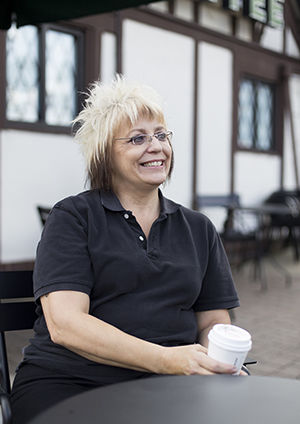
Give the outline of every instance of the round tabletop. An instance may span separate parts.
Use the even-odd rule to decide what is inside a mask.
[[[84,423],[91,424],[136,424],[192,424],[196,423],[213,424],[227,423],[234,424],[240,423],[247,424],[281,424],[285,422],[291,424],[300,424],[300,381],[294,380],[270,377],[240,377],[224,375],[214,376],[196,376],[166,376],[141,379],[94,389],[68,399],[50,408],[34,418],[30,424],[80,424]]]

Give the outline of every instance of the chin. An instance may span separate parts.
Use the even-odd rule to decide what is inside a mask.
[[[158,187],[168,180],[167,179],[167,175],[164,173],[159,174],[161,175],[155,175],[149,176],[151,175],[145,176],[145,175],[140,179],[148,186]]]
[[[154,188],[158,188],[158,187],[166,182],[166,178],[162,179],[160,179],[149,181],[146,182],[146,183]]]

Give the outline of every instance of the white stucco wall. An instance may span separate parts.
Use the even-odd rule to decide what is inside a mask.
[[[209,28],[213,30],[227,34],[231,34],[232,31],[231,18],[230,14],[225,11],[221,8],[216,7],[213,5],[203,2],[205,3],[200,3],[200,14],[199,23],[205,27]]]
[[[242,40],[247,42],[251,42],[252,40],[252,31],[251,22],[249,19],[240,17],[237,22],[237,25],[236,36]]]
[[[290,119],[288,115],[286,115],[284,121],[284,138],[283,161],[284,161],[283,184],[284,188],[288,190],[293,190],[296,186],[295,169],[294,164],[292,143],[290,127]]]
[[[197,188],[197,194],[220,195],[230,193],[231,145],[231,127],[232,105],[232,51],[203,42],[199,44],[199,83],[198,100],[199,104],[198,127],[198,156],[197,161],[198,165]],[[224,219],[224,211],[209,209],[204,211],[213,221],[218,228],[219,228]]]
[[[182,19],[189,21],[192,21],[194,17],[193,6],[193,2],[190,0],[176,0],[174,4],[174,9],[175,16],[177,16]]]
[[[289,86],[289,90],[291,102],[292,118],[294,133],[296,149],[298,170],[298,174],[300,177],[300,75],[295,75],[290,76]],[[295,173],[294,155],[293,152],[291,130],[291,122],[290,117],[288,114],[285,118],[285,122],[284,129],[285,127],[284,142],[284,184],[285,188],[290,189],[296,189],[297,183]]]
[[[280,185],[280,160],[278,156],[251,153],[247,152],[239,152],[235,154],[235,190],[240,196],[241,203],[248,206],[258,204],[264,200],[271,192],[278,189]]]
[[[123,30],[123,72],[129,78],[148,84],[158,91],[165,101],[165,113],[169,127],[174,133],[173,144],[175,159],[175,166],[171,181],[163,190],[166,196],[187,206],[191,206],[192,190],[192,163],[193,141],[193,96],[194,42],[188,37],[129,20],[125,20]]]
[[[40,236],[41,226],[36,207],[38,205],[51,206],[59,200],[67,196],[74,194],[83,190],[85,177],[83,161],[77,145],[72,140],[70,136],[43,134],[24,131],[5,130],[0,133],[1,163],[1,261],[6,262],[30,260],[35,257],[36,246]]]
[[[298,46],[290,28],[287,28],[286,33],[286,51],[288,55],[298,58],[300,58],[300,50]]]
[[[198,135],[198,192],[204,194],[225,194],[229,192],[230,188],[230,168],[231,146],[231,127],[232,105],[232,55],[231,51],[205,42],[199,44],[199,86],[198,97],[199,105],[198,126],[199,130]]]
[[[167,12],[168,10],[168,2],[166,1],[159,1],[157,2],[149,3],[147,6],[161,12]]]
[[[297,148],[298,156],[299,161],[300,159],[300,74],[295,74],[291,76],[290,81],[290,87],[291,105],[293,116],[294,128]]]
[[[117,66],[116,61],[117,53],[116,55],[117,45],[116,35],[108,32],[102,33],[101,40],[100,63],[100,73],[101,81],[106,83],[111,81],[115,75]]]
[[[265,26],[264,29],[260,44],[261,44],[261,46],[274,51],[278,52],[282,52],[283,50],[283,29],[277,28],[272,28],[268,26]]]

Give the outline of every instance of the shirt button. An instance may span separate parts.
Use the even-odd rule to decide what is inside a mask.
[[[144,241],[144,237],[140,235],[139,237],[140,241]]]
[[[124,215],[125,220],[126,219],[130,218],[129,217],[129,216],[126,212]]]

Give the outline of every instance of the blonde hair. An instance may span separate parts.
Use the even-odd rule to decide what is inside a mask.
[[[111,154],[111,148],[113,140],[122,126],[132,126],[141,117],[147,118],[152,120],[155,119],[166,126],[160,98],[156,92],[150,87],[139,83],[126,81],[124,77],[120,75],[116,75],[115,79],[109,84],[105,84],[97,81],[92,85],[82,110],[74,120],[72,125],[79,126],[75,133],[75,138],[80,144],[86,162],[88,177],[92,189],[97,188],[107,190],[111,189],[112,179]]]

